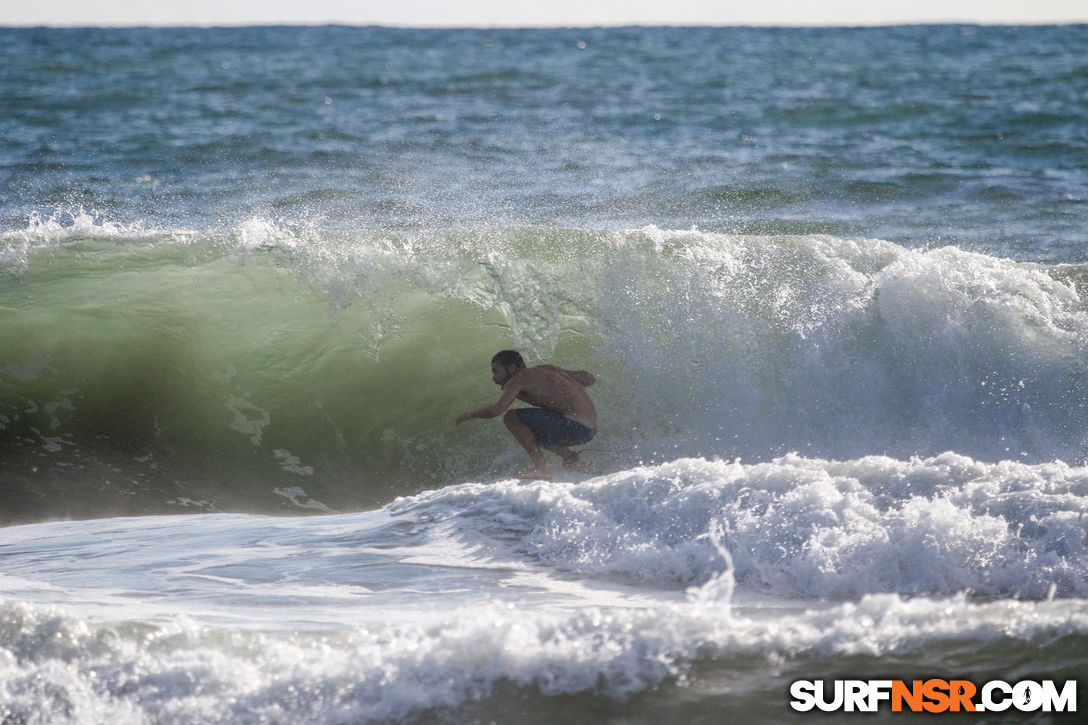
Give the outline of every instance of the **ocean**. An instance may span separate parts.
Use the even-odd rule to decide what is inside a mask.
[[[930,721],[934,714],[798,711],[794,683],[868,680],[1077,683],[1082,714],[1088,695],[1088,26],[985,27],[963,25],[866,28],[669,28],[428,30],[346,27],[0,29],[0,723],[648,723]],[[530,361],[592,371],[601,428],[582,456],[591,470],[533,482],[514,478],[529,460],[497,420],[453,425],[457,414],[497,400],[489,359],[509,347]],[[1005,710],[947,715],[963,722],[1047,722],[1078,718],[1021,698]]]

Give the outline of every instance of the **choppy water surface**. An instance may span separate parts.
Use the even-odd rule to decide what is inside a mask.
[[[1087,679],[1084,644],[1088,628],[1086,304],[1088,27],[864,29],[581,29],[524,31],[415,31],[368,28],[0,30],[0,520],[0,720],[15,722],[717,722],[726,717],[789,721],[788,684],[799,678]],[[524,456],[494,422],[453,427],[453,417],[498,395],[486,368],[493,352],[513,346],[531,358],[594,371],[602,429],[585,454],[594,471],[534,484],[511,479]]]

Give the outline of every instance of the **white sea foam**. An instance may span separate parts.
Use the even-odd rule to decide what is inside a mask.
[[[37,211],[30,213],[25,229],[6,231],[0,236],[7,242],[22,241],[33,245],[63,242],[71,239],[88,238],[113,238],[136,237],[147,233],[143,225],[139,223],[125,224],[107,219],[98,212],[81,206],[67,208],[59,208],[47,213]]]
[[[486,699],[501,682],[548,695],[582,692],[620,700],[665,682],[682,683],[699,661],[729,670],[746,658],[809,669],[847,657],[945,658],[947,641],[967,642],[972,653],[994,642],[1006,648],[1088,635],[1085,526],[1088,470],[1061,464],[984,463],[951,453],[904,462],[881,456],[835,462],[792,455],[756,465],[688,458],[572,482],[467,483],[399,500],[380,512],[292,519],[217,514],[45,524],[4,529],[0,538],[8,573],[0,587],[0,703],[28,723],[113,721],[159,723],[384,721]]]
[[[720,541],[732,556],[739,586],[780,596],[810,598],[851,597],[877,593],[948,594],[967,591],[984,596],[1046,597],[1054,585],[1061,596],[1088,596],[1088,584],[1081,573],[1088,569],[1088,469],[1063,464],[982,463],[948,452],[932,458],[901,461],[879,456],[839,462],[790,455],[762,464],[685,459],[611,474],[577,484],[512,482],[455,486],[395,503],[393,511],[461,521],[459,530],[465,537],[517,535],[519,553],[580,576],[611,577],[660,585],[703,583],[724,569],[710,532],[715,525],[723,532]]]
[[[905,600],[895,595],[876,595],[835,607],[762,617],[737,615],[726,605],[697,602],[632,609],[587,608],[572,612],[526,611],[503,605],[484,605],[435,615],[429,624],[311,636],[279,636],[213,629],[182,620],[165,627],[124,624],[95,624],[52,609],[6,603],[0,608],[0,691],[7,713],[24,717],[26,723],[98,723],[105,717],[120,723],[245,723],[287,719],[293,722],[376,722],[482,699],[501,681],[538,689],[543,695],[590,692],[619,699],[685,674],[696,660],[719,660],[748,655],[782,661],[798,657],[877,656],[911,652],[947,637],[983,643],[1088,633],[1088,610],[1082,601],[972,604],[962,598]]]
[[[298,508],[315,510],[324,513],[332,514],[337,512],[320,502],[312,498],[300,487],[289,487],[287,488],[277,488],[273,489],[274,493],[287,499]]]

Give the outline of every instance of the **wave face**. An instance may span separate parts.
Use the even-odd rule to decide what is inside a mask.
[[[156,230],[108,223],[87,213],[33,219],[26,229],[2,234],[5,283],[0,289],[0,341],[7,353],[0,374],[0,436],[7,478],[18,482],[10,502],[15,512],[103,513],[196,506],[211,510],[276,508],[277,504],[341,508],[378,502],[438,484],[508,473],[521,456],[499,426],[479,422],[454,428],[455,415],[497,397],[487,366],[495,350],[516,346],[532,362],[549,361],[594,371],[602,427],[590,454],[598,468],[610,470],[686,456],[765,460],[791,452],[826,458],[931,456],[949,450],[983,461],[1081,461],[1086,427],[1084,267],[1016,262],[954,248],[908,249],[889,242],[815,235],[765,237],[656,229],[601,231],[547,227],[337,231],[286,225],[259,216],[222,231]],[[71,486],[71,471],[92,496],[49,501],[55,485]]]

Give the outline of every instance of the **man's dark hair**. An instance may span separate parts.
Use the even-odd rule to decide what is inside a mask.
[[[524,368],[526,365],[523,358],[519,352],[512,350],[504,350],[497,353],[492,359],[492,363],[497,362],[504,367],[514,365],[519,368]]]

